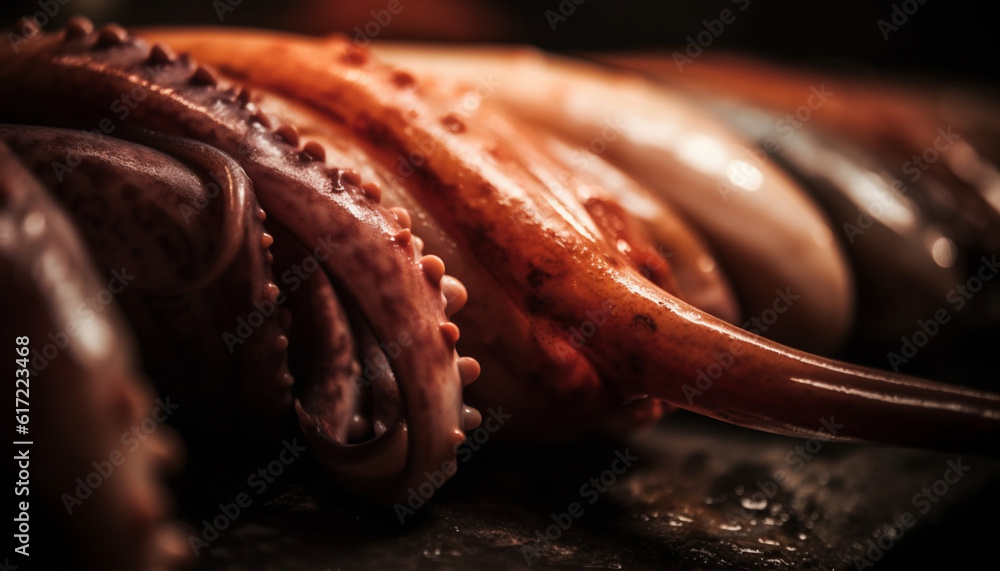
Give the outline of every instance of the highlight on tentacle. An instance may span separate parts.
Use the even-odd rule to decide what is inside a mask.
[[[812,351],[828,353],[836,349],[850,329],[854,306],[850,267],[818,207],[780,169],[751,152],[724,125],[680,97],[632,75],[542,54],[531,49],[488,48],[454,50],[424,46],[382,44],[374,47],[377,56],[445,85],[460,82],[475,85],[485,76],[492,82],[486,105],[495,105],[532,123],[550,128],[583,147],[596,149],[683,213],[707,238],[735,284],[746,315],[758,315],[773,304],[775,289],[790,288],[803,296],[766,331],[767,337]],[[329,40],[330,50],[339,49],[335,40]],[[533,89],[521,88],[527,81]]]
[[[796,69],[730,55],[706,58],[676,85],[699,99],[731,99],[726,93],[739,93],[742,102],[783,114],[801,105],[803,92],[823,99],[822,112],[813,115],[809,122],[858,144],[866,156],[882,158],[888,165],[899,165],[922,153],[927,145],[942,135],[939,129],[960,135],[951,151],[927,166],[920,179],[942,184],[948,188],[948,200],[932,200],[941,215],[951,217],[956,230],[989,239],[991,251],[997,248],[1000,228],[1000,211],[989,190],[998,180],[997,164],[1000,158],[996,141],[1000,130],[994,121],[983,120],[997,116],[994,99],[970,91],[959,97],[947,96],[948,86],[929,83],[883,82],[873,76],[862,79],[834,72]],[[644,57],[633,54],[615,54],[597,59],[663,80],[676,79],[676,65],[656,57]],[[908,196],[917,188],[907,180]]]
[[[0,110],[0,117],[24,121],[86,127],[102,124],[101,110],[124,93],[137,93],[142,99],[123,120],[111,122],[111,127],[131,126],[200,140],[233,157],[253,180],[255,195],[269,216],[291,230],[296,240],[311,249],[329,243],[331,249],[320,264],[338,286],[338,292],[353,301],[379,340],[412,339],[393,363],[407,421],[406,466],[373,494],[384,500],[405,497],[407,488],[420,484],[426,471],[454,458],[456,440],[462,433],[461,378],[455,351],[438,327],[447,320],[440,286],[430,283],[414,258],[408,237],[380,202],[382,187],[364,186],[369,180],[331,161],[304,160],[305,150],[284,140],[295,137],[286,129],[277,135],[283,124],[262,110],[236,85],[204,66],[211,61],[195,62],[183,53],[174,59],[164,50],[153,51],[147,42],[109,26],[79,37],[42,34],[15,53],[0,45],[0,95],[13,103]],[[264,285],[252,299],[253,304],[275,303],[277,288]],[[285,342],[281,335],[258,335],[259,329],[243,340],[261,338],[280,350]],[[267,258],[261,251],[247,261],[264,264]],[[350,65],[364,65],[355,57]],[[259,245],[261,235],[250,242]]]
[[[1000,423],[1000,396],[952,388],[907,377],[878,372],[812,356],[750,334],[677,300],[594,244],[589,216],[577,214],[532,173],[533,158],[508,145],[477,121],[460,134],[440,129],[436,118],[446,101],[426,86],[419,92],[386,89],[392,72],[369,61],[344,74],[336,71],[337,56],[347,49],[342,41],[297,40],[265,33],[176,32],[155,35],[260,86],[292,95],[318,109],[362,123],[363,133],[376,134],[387,148],[383,161],[414,155],[422,160],[410,166],[426,187],[419,200],[461,247],[469,247],[537,330],[548,328],[554,345],[567,327],[585,322],[588,313],[611,301],[616,305],[603,314],[602,324],[570,354],[586,379],[595,374],[608,391],[625,401],[649,396],[726,421],[771,431],[802,435],[818,435],[824,418],[844,425],[836,437],[947,449],[997,452]],[[834,312],[840,319],[847,313],[842,259],[819,241],[816,260],[835,276],[833,301]],[[280,42],[282,58],[268,57]]]

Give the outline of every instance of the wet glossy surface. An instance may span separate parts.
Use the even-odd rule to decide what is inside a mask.
[[[868,538],[876,539],[909,511],[913,524],[889,544],[874,567],[880,570],[912,568],[915,564],[964,568],[979,555],[989,557],[1000,502],[1000,462],[964,456],[961,463],[971,468],[933,504],[913,496],[942,478],[959,456],[900,449],[817,443],[760,434],[690,416],[679,416],[624,445],[592,443],[561,447],[489,446],[474,453],[432,503],[401,526],[392,510],[373,511],[318,492],[324,483],[299,479],[313,471],[305,460],[277,479],[272,499],[252,495],[254,502],[197,561],[198,569],[503,569],[526,567],[524,546],[538,548],[536,532],[554,524],[552,514],[565,513],[575,501],[584,512],[532,563],[531,568],[680,569],[856,569],[855,557],[866,557]],[[581,486],[615,465],[616,451],[626,447],[637,460],[602,493]],[[238,479],[234,488],[212,493],[225,500],[248,488]],[[783,486],[775,484],[780,472],[788,477]],[[805,446],[820,449],[810,457]]]

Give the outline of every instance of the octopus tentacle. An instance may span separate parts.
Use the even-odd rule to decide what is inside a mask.
[[[542,179],[546,186],[565,185],[595,221],[614,249],[624,255],[635,269],[667,291],[701,309],[732,323],[739,321],[739,312],[734,292],[718,265],[714,255],[689,224],[645,187],[589,150],[574,149],[559,137],[543,129],[518,128],[508,122],[500,122],[488,112],[481,118],[473,112],[470,119],[487,121],[498,135],[508,140],[518,140],[532,149],[535,172],[546,169],[554,173],[562,172],[558,180]]]
[[[349,308],[341,308],[328,280],[322,280],[322,285],[308,286],[324,300],[313,300],[309,305],[314,312],[326,308],[322,325],[311,326],[330,333],[314,337],[315,348],[300,357],[314,370],[329,361],[337,362],[337,367],[327,367],[326,376],[306,378],[295,404],[301,427],[318,458],[334,477],[349,484],[355,491],[374,494],[403,468],[401,450],[407,446],[408,429],[402,413],[403,407],[399,386],[390,361],[398,349],[380,343],[362,315]],[[466,430],[476,429],[481,419],[477,410],[464,406],[463,423]],[[399,219],[408,216],[405,210],[398,209],[393,212]],[[461,301],[459,291],[449,296],[456,299],[452,305]],[[431,281],[444,281],[444,277],[437,273]],[[469,376],[461,371],[463,362],[459,360],[460,374]],[[415,255],[422,253],[414,246]],[[465,289],[458,283],[461,292]]]
[[[173,291],[161,292],[165,294],[181,295],[205,287],[218,279],[230,266],[242,246],[248,224],[257,214],[254,210],[257,206],[251,195],[252,185],[245,173],[232,158],[211,146],[187,139],[169,136],[152,131],[129,129],[122,132],[126,139],[137,142],[198,165],[203,172],[210,173],[219,184],[223,201],[222,222],[219,226],[219,238],[214,257],[209,269],[201,273],[198,278]],[[267,247],[265,236],[261,236],[262,246]]]
[[[416,258],[422,257],[424,249],[448,260],[448,270],[460,279],[441,277],[442,302],[449,317],[465,306],[455,319],[463,329],[471,326],[473,334],[462,338],[463,351],[488,362],[481,367],[477,360],[461,357],[458,364],[464,386],[479,376],[481,370],[488,370],[489,384],[467,386],[468,401],[497,411],[514,410],[518,413],[504,425],[504,437],[561,439],[578,435],[582,425],[587,430],[600,430],[600,423],[580,423],[581,418],[601,418],[614,413],[621,403],[603,389],[597,374],[576,349],[567,343],[565,331],[537,326],[506,296],[476,254],[454,240],[435,219],[435,214],[416,199],[425,189],[418,177],[402,177],[381,162],[378,139],[356,132],[348,125],[301,100],[254,86],[252,102],[276,124],[297,124],[301,139],[325,149],[326,161],[360,172],[364,179],[380,184],[383,201],[406,233],[417,232],[409,236]],[[616,415],[616,430],[630,424],[633,429],[647,425],[655,415],[631,406],[630,412]],[[344,462],[347,456],[344,449],[331,453],[331,461]],[[669,235],[663,244],[672,249],[689,238],[678,240]],[[673,234],[687,232],[675,225],[670,230]],[[470,411],[467,423],[475,420],[477,413]],[[470,300],[466,287],[477,292]],[[531,399],[522,398],[525,391],[533,394]],[[314,443],[320,449],[326,444]],[[653,409],[663,411],[658,404]]]
[[[944,85],[922,84],[895,84],[871,77],[861,80],[837,73],[797,70],[732,55],[707,58],[679,84],[696,97],[719,97],[723,92],[738,93],[743,101],[785,113],[802,104],[801,98],[817,85],[835,94],[811,120],[828,130],[861,144],[867,154],[885,159],[885,164],[898,165],[921,153],[938,136],[941,125],[950,125],[963,139],[956,142],[955,153],[929,165],[924,177],[936,179],[949,188],[949,201],[935,201],[936,214],[950,216],[954,227],[989,239],[995,249],[1000,230],[1000,208],[989,189],[997,180],[996,164],[1000,159],[996,141],[999,133],[995,99],[969,93],[959,97],[948,96]],[[598,58],[623,68],[640,71],[660,80],[676,80],[676,64],[658,57],[617,54]]]
[[[22,381],[45,385],[31,400],[31,438],[38,443],[29,450],[33,467],[32,493],[43,500],[31,514],[32,526],[45,527],[53,522],[66,534],[69,554],[32,552],[32,561],[42,558],[42,566],[63,567],[70,559],[71,565],[116,570],[172,567],[182,560],[186,548],[181,533],[166,521],[169,501],[160,481],[160,473],[179,462],[180,446],[168,427],[161,427],[130,453],[121,447],[120,436],[153,412],[153,394],[134,361],[132,347],[117,306],[87,317],[77,310],[96,297],[102,285],[69,220],[4,143],[0,141],[0,308],[3,314],[0,331],[12,343],[23,336],[31,340],[17,346],[28,348],[33,370],[48,335],[79,331],[47,365]],[[63,504],[77,484],[73,479],[91,472],[94,459],[106,458],[111,454],[121,454],[126,460],[83,502]]]
[[[379,203],[379,189],[364,185],[357,175],[325,166],[316,147],[304,148],[290,130],[277,129],[237,86],[221,85],[217,73],[161,46],[151,46],[110,25],[89,34],[69,33],[36,36],[15,53],[5,48],[0,54],[0,94],[15,103],[2,111],[4,115],[17,115],[28,121],[115,128],[116,120],[95,113],[130,93],[137,102],[121,120],[123,124],[196,138],[234,156],[254,182],[256,195],[267,212],[293,231],[297,239],[311,249],[329,245],[329,255],[322,262],[325,271],[336,280],[344,293],[355,301],[379,338],[388,340],[411,339],[393,364],[399,378],[408,422],[408,461],[405,470],[381,491],[381,498],[405,497],[407,488],[421,483],[423,473],[453,458],[455,445],[463,440],[461,382],[454,345],[455,335],[442,309],[440,283],[430,283],[410,251],[409,237]],[[56,99],[63,99],[59,106],[45,105]]]
[[[20,156],[22,161],[76,216],[82,232],[103,266],[117,269],[123,267],[136,276],[128,285],[148,292],[168,292],[184,288],[211,270],[211,247],[221,236],[212,236],[205,224],[185,223],[185,208],[197,213],[197,195],[205,192],[202,180],[183,164],[161,153],[117,139],[100,138],[82,131],[22,125],[0,125],[0,137]]]
[[[497,136],[477,123],[457,132],[439,127],[446,103],[426,86],[405,90],[393,87],[393,70],[372,63],[345,41],[318,42],[247,32],[200,34],[195,32],[155,35],[250,81],[298,98],[349,123],[385,148],[382,161],[395,161],[397,157],[419,157],[409,165],[426,186],[419,198],[450,234],[484,261],[495,280],[537,327],[549,327],[554,333],[586,319],[585,308],[598,309],[611,300],[616,306],[579,350],[599,373],[607,388],[624,399],[653,396],[680,407],[742,425],[786,434],[830,436],[820,430],[824,419],[842,424],[836,437],[949,449],[1000,452],[1000,395],[953,388],[819,358],[755,336],[677,300],[594,244],[589,228],[593,222],[569,213],[531,173],[531,158],[512,145],[502,146]],[[839,324],[849,305],[841,256],[828,248],[820,248],[822,260],[835,260],[829,267],[837,295],[832,321]],[[715,364],[720,370],[706,387],[699,374]]]
[[[156,374],[161,386],[171,385],[171,393],[184,400],[201,401],[207,409],[213,401],[232,398],[230,388],[217,379],[239,378],[243,402],[274,417],[290,405],[290,379],[285,361],[280,310],[266,311],[254,334],[243,340],[226,331],[233,329],[230,312],[245,317],[273,299],[277,292],[267,259],[269,237],[263,230],[260,209],[250,190],[250,181],[237,163],[226,155],[199,142],[151,132],[121,130],[129,136],[185,156],[186,164],[151,148],[118,139],[73,130],[22,126],[0,126],[0,139],[5,139],[75,216],[92,252],[108,272],[119,272],[125,281],[119,296],[139,334],[146,339],[162,338],[163,342],[143,344],[145,365],[154,371],[175,370],[168,382],[165,374]],[[61,161],[73,166],[53,169]],[[234,234],[218,233],[219,227]]]
[[[296,391],[298,395],[296,402],[317,402],[317,406],[325,411],[316,423],[323,423],[335,438],[346,439],[350,428],[357,398],[354,386],[359,367],[355,355],[355,343],[348,324],[346,315],[326,274],[318,273],[301,282],[301,287],[287,291],[288,309],[292,315],[312,313],[314,317],[309,319],[293,319],[289,331],[289,360],[297,381]],[[311,256],[309,252],[292,238],[286,229],[271,225],[276,238],[275,250],[275,270],[280,274],[291,271],[294,264],[300,264]]]
[[[703,231],[736,284],[747,315],[755,316],[773,305],[776,288],[801,295],[801,299],[767,330],[767,337],[812,351],[829,352],[837,348],[849,331],[854,310],[854,296],[849,265],[818,206],[764,156],[747,150],[724,126],[679,97],[634,76],[548,56],[535,51],[503,49],[455,50],[406,45],[376,47],[376,53],[390,62],[446,83],[457,81],[474,85],[489,76],[492,88],[487,99],[536,124],[548,126],[583,145],[602,142],[604,154],[682,212]]]
[[[856,270],[859,312],[854,335],[868,342],[896,343],[900,331],[910,326],[914,315],[933,314],[951,289],[979,265],[982,254],[996,251],[1000,245],[1000,227],[990,221],[990,207],[967,193],[962,184],[944,184],[934,172],[901,186],[894,171],[914,153],[908,152],[897,160],[886,155],[887,149],[870,146],[869,134],[850,129],[838,135],[834,132],[863,116],[888,117],[890,126],[898,109],[875,105],[872,114],[858,111],[867,97],[880,98],[871,85],[854,95],[860,105],[824,108],[816,123],[799,127],[793,143],[771,150],[775,160],[795,176],[823,206],[846,249]],[[760,149],[773,144],[781,124],[778,111],[730,100],[722,93],[699,95],[699,103],[719,116]],[[960,131],[969,143],[954,148],[963,172],[985,188],[997,177],[995,169],[982,153],[989,149],[989,143],[974,137],[978,129],[968,125]],[[956,316],[955,330],[989,326],[997,315],[989,310],[993,293],[976,295],[976,308]],[[943,122],[932,108],[917,108],[910,119],[933,124],[929,141],[936,137],[935,127]],[[853,98],[839,79],[825,86],[836,93],[838,102]],[[892,103],[907,108],[910,95],[893,93]],[[917,140],[898,142],[897,153]],[[766,81],[772,94],[782,92]],[[744,98],[751,99],[745,90],[738,90]],[[984,117],[992,115],[984,109],[978,113]]]

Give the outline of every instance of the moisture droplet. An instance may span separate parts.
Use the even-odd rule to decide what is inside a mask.
[[[761,510],[767,507],[767,499],[761,494],[754,494],[754,495],[742,497],[740,500],[741,505],[745,508],[751,510]]]
[[[721,526],[720,524],[720,529],[728,531],[740,531],[743,527],[739,524],[722,524]]]

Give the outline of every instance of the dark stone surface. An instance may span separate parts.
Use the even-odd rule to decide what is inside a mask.
[[[310,459],[299,459],[259,496],[243,477],[214,477],[193,490],[180,490],[185,518],[200,532],[202,518],[219,515],[218,503],[231,502],[238,492],[247,492],[253,502],[194,562],[197,569],[342,569],[505,569],[526,567],[525,546],[537,551],[532,569],[857,569],[869,548],[867,542],[892,532],[891,523],[913,521],[900,537],[883,536],[884,552],[874,552],[876,570],[974,566],[978,558],[993,559],[992,541],[998,529],[1000,462],[963,455],[960,462],[971,468],[932,504],[913,496],[933,486],[960,456],[912,450],[813,442],[811,458],[804,441],[756,433],[681,413],[625,443],[585,442],[556,446],[492,444],[476,452],[436,497],[402,524],[393,509],[361,505],[329,488]],[[626,451],[638,458],[603,494],[586,483],[614,466],[617,451]],[[560,518],[570,525],[545,547],[535,533],[556,524],[551,515],[565,513],[575,501],[583,515]]]

